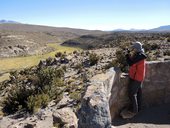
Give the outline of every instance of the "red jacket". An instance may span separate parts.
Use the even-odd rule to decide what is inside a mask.
[[[136,57],[130,58],[129,55],[126,55],[127,59],[127,61],[130,67],[129,70],[129,77],[134,80],[136,80],[142,82],[144,80],[145,74],[145,62],[146,56],[142,53],[138,53],[134,56]]]

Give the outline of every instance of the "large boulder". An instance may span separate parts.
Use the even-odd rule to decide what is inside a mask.
[[[87,88],[86,92],[82,100],[82,103],[81,108],[79,112],[79,128],[111,128],[111,120],[109,104],[109,100],[111,95],[111,91],[116,75],[116,70],[113,69],[115,68],[111,68],[106,74],[99,74],[93,77],[90,84]]]

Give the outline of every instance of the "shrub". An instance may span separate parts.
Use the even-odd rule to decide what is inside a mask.
[[[7,98],[4,100],[3,105],[3,111],[8,114],[13,113],[24,108],[27,108],[27,99],[31,94],[32,96],[33,91],[30,90],[23,86],[16,85],[16,86],[12,88],[8,94]]]
[[[117,61],[115,60],[113,60],[106,65],[105,66],[104,68],[106,69],[110,69],[109,68],[117,66]]]
[[[49,95],[42,93],[43,94],[32,95],[28,97],[27,102],[27,106],[29,111],[35,113],[33,112],[37,112],[38,108],[42,108],[41,107],[43,108],[47,106],[49,101],[50,100]]]
[[[38,76],[34,74],[35,75],[28,75],[27,78],[28,82],[30,82],[34,85],[36,86],[37,85],[40,83],[40,80]]]
[[[74,67],[77,71],[78,69],[80,73],[81,72],[83,68],[83,64],[82,63],[77,63]]]
[[[87,48],[88,50],[93,49],[96,47],[90,44],[88,44]]]
[[[34,69],[30,69],[30,73],[28,70],[26,73],[27,74],[19,73],[12,73],[12,75],[15,75],[15,79],[14,81],[10,81],[12,84],[12,86],[8,92],[8,94],[6,98],[3,103],[3,111],[7,114],[13,113],[21,109],[25,109],[31,111],[29,112],[34,112],[39,108],[45,107],[50,100],[54,100],[58,101],[62,98],[64,83],[62,79],[64,72],[62,69],[58,69],[49,67],[44,67],[46,68],[40,68],[39,70],[33,71],[32,70]],[[34,74],[31,73],[35,72],[34,73]],[[8,82],[7,85],[9,84]],[[24,77],[24,81],[23,79]]]
[[[128,65],[126,61],[126,58],[124,52],[125,49],[130,46],[130,43],[125,43],[121,45],[120,46],[120,47],[116,52],[115,54],[116,58],[110,62],[108,63],[110,64],[108,64],[103,68],[107,69],[111,67],[118,67],[122,70],[120,71],[127,72],[128,72]]]
[[[147,54],[147,56],[146,60],[149,61],[154,61],[158,59],[154,56],[155,55],[150,54]]]
[[[65,65],[64,64],[61,68],[61,70],[66,71],[67,70],[67,66]]]
[[[62,56],[62,52],[57,52],[55,55],[55,57],[61,57]]]
[[[39,71],[38,73],[38,77],[39,77],[41,82],[39,86],[43,92],[44,93],[49,95],[50,99],[54,99],[58,100],[61,99],[62,91],[62,89],[61,89],[64,85],[64,83],[62,79],[61,78],[63,77],[64,73],[65,72],[61,69],[55,69],[47,67],[48,68],[45,68]]]
[[[43,92],[49,95],[50,99],[54,99],[59,100],[61,96],[59,95],[62,95],[62,88],[64,87],[64,83],[60,78],[56,78],[58,79],[55,79],[51,85],[45,85],[43,89]]]
[[[157,50],[161,48],[160,47],[158,44],[149,44],[147,43],[143,46],[146,52],[153,50]]]
[[[166,50],[165,52],[164,50],[164,54],[163,52],[164,56],[170,56],[170,50]]]
[[[167,42],[170,42],[170,36],[167,40]]]
[[[75,83],[75,79],[70,78],[67,82],[69,84],[73,83],[74,81]]]
[[[64,71],[62,69],[58,69],[47,67],[44,68],[39,71],[38,72],[37,74],[40,80],[40,86],[42,90],[43,88],[43,86],[47,85],[51,85],[55,80],[56,78],[60,78],[64,75]]]
[[[18,76],[18,72],[16,71],[11,71],[10,73],[10,77],[11,81],[15,81],[16,80]]]
[[[68,90],[67,90],[69,93],[70,98],[77,102],[78,103],[80,103],[81,99],[82,96],[85,91],[85,89],[83,85],[84,84],[77,85],[73,84],[69,84],[67,87]]]
[[[89,56],[90,65],[92,66],[98,63],[99,58],[97,54],[95,53],[91,53]]]
[[[86,51],[85,54],[87,56],[89,56],[90,52],[88,51]]]
[[[75,51],[74,49],[73,54],[77,54],[78,53],[76,49]]]
[[[151,46],[151,50],[156,50],[160,48],[158,44],[152,44]]]
[[[70,94],[70,98],[79,102],[81,98],[81,92],[79,91],[75,91]]]
[[[53,58],[50,57],[46,59],[46,63],[47,65],[51,65],[53,62]]]
[[[113,63],[115,66],[120,68],[122,70],[120,71],[127,72],[128,68],[128,64],[127,64],[125,55],[123,50],[121,49],[119,50],[117,50],[116,53],[116,58],[114,62],[113,60]]]

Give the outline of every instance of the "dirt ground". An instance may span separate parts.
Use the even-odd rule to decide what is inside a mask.
[[[170,128],[170,104],[164,104],[166,105],[161,105],[153,107],[147,108],[144,109],[133,118],[128,120],[125,120],[119,117],[118,117],[113,121],[113,125],[117,128]]]

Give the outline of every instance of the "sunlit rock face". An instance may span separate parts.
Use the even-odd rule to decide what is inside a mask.
[[[112,87],[115,80],[115,78],[117,75],[116,70],[113,69],[115,68],[111,68],[107,73],[103,74],[99,74],[93,77],[87,89],[82,101],[82,105],[79,114],[79,128],[111,128],[111,119],[109,103],[110,96],[112,95],[111,92]]]

